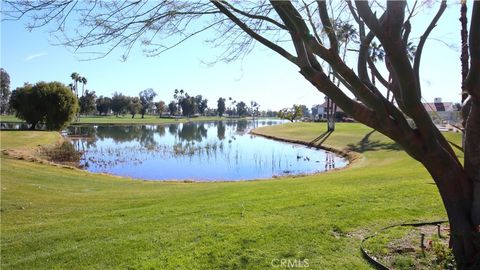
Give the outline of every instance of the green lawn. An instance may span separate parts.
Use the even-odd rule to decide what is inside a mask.
[[[446,217],[436,188],[426,171],[385,137],[360,124],[337,124],[337,130],[323,143],[339,149],[355,149],[362,153],[362,158],[349,168],[311,176],[259,181],[203,183],[154,182],[133,180],[17,160],[2,155],[1,162],[1,269],[270,269],[274,259],[308,260],[309,269],[372,269],[361,256],[359,246],[362,236],[392,223],[442,219]],[[310,142],[323,133],[326,128],[324,124],[312,123],[297,123],[262,128],[258,131],[268,135]],[[40,132],[33,136],[26,130],[22,136],[17,132],[1,131],[2,150],[25,145],[32,146],[56,139],[56,133]],[[451,139],[459,141],[459,135],[450,135]]]

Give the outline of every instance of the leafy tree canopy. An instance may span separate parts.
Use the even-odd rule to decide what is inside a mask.
[[[149,88],[144,90],[139,93],[139,97],[141,106],[140,113],[141,111],[142,118],[144,118],[144,114],[154,105],[153,100],[157,95],[155,91],[153,89]]]
[[[225,102],[226,101],[225,98],[220,97],[217,101],[217,111],[219,116],[222,117],[226,109]]]
[[[8,108],[8,104],[11,93],[10,88],[10,77],[8,73],[7,73],[5,69],[1,68],[0,71],[0,113],[3,113],[2,114],[6,112]]]
[[[113,100],[109,97],[100,96],[100,97],[96,99],[96,108],[99,113],[99,114],[103,114],[105,115],[109,113],[111,109],[112,101]]]
[[[293,105],[293,107],[291,108],[285,108],[279,111],[278,113],[278,117],[289,120],[289,121],[293,122],[297,119],[301,118],[302,117],[304,112],[304,108],[303,105]]]
[[[15,111],[17,117],[24,120],[31,125],[31,129],[34,129],[38,123],[44,123],[49,130],[60,130],[66,127],[73,119],[79,108],[77,99],[70,89],[60,82],[39,82],[34,85],[27,84],[14,90],[10,100],[10,104]]]
[[[158,101],[160,102],[156,102],[155,105],[157,112],[159,115],[159,117],[162,117],[162,115],[167,109],[167,107],[164,101]]]
[[[128,103],[127,107],[129,112],[132,116],[133,119],[135,115],[136,114],[141,111],[143,107],[142,106],[141,100],[137,97],[127,97]]]
[[[81,96],[79,100],[80,106],[80,113],[85,114],[89,114],[95,111],[96,107],[96,96],[95,91],[90,91],[86,90],[84,94],[84,95]]]
[[[245,116],[247,115],[248,111],[248,109],[246,103],[242,101],[241,101],[236,104],[237,113],[240,117]]]
[[[116,92],[115,92],[112,97],[111,102],[111,109],[116,116],[118,116],[121,114],[125,114],[129,108],[128,107],[130,103],[130,99],[126,96],[120,93]]]
[[[177,108],[177,103],[175,101],[171,101],[168,105],[168,111],[169,111],[171,116],[175,115],[178,109]]]

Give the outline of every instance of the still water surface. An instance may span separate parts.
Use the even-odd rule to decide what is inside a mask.
[[[277,120],[262,120],[256,121],[238,120],[226,121],[181,123],[161,125],[127,126],[74,126],[69,128],[69,134],[78,150],[84,151],[81,163],[87,171],[98,172],[105,172],[111,174],[151,180],[180,180],[213,181],[224,180],[228,181],[261,179],[284,175],[309,174],[345,166],[348,162],[332,153],[300,145],[281,142],[249,134],[251,128],[279,124],[284,122]]]

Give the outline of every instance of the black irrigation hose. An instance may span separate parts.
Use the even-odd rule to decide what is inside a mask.
[[[391,225],[384,227],[377,231],[367,236],[361,241],[360,248],[361,252],[365,259],[377,269],[384,270],[390,270],[389,268],[381,263],[373,257],[369,255],[365,249],[364,248],[364,242],[369,239],[377,235],[378,233],[394,227],[406,226],[417,227],[418,227],[426,225],[436,225],[448,222],[448,220],[440,220],[438,221],[427,222],[411,223],[403,223]]]

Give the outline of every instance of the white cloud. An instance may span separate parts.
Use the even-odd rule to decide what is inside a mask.
[[[29,55],[23,59],[25,60],[23,61],[30,61],[36,58],[42,57],[48,55],[48,53],[44,52],[40,52],[42,53],[38,53]]]

